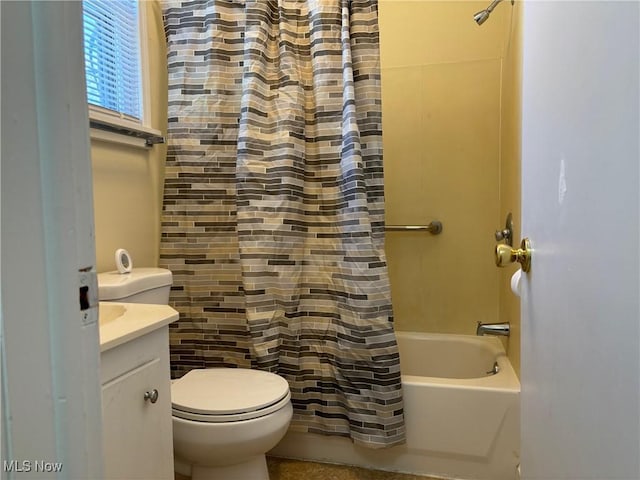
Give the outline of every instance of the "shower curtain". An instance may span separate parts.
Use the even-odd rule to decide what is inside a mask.
[[[174,377],[194,368],[225,366],[263,369],[284,376],[290,384],[294,409],[292,430],[350,437],[356,443],[375,448],[404,443],[404,427],[398,351],[393,330],[390,291],[384,252],[384,214],[377,0],[213,0],[164,2],[169,78],[169,124],[160,263],[174,272],[172,302],[181,318],[171,329],[171,358]]]

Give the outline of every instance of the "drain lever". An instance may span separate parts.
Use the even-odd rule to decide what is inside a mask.
[[[486,372],[487,375],[493,375],[497,374],[500,370],[500,368],[497,361],[496,361],[493,366],[492,370]]]

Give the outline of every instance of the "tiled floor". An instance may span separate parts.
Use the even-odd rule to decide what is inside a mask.
[[[372,470],[356,467],[311,462],[278,458],[272,457],[267,457],[270,480],[437,480],[427,477],[397,473]],[[189,480],[189,478],[176,473],[175,480]]]

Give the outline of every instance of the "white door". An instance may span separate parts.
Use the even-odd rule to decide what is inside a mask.
[[[522,233],[531,239],[533,250],[532,269],[523,282],[522,311],[522,479],[555,479],[640,480],[639,229],[639,117],[640,11],[638,2],[584,1],[525,2],[523,26]]]
[[[6,2],[0,2],[2,75],[1,208],[2,220],[0,345],[2,385],[2,478],[96,479],[102,476],[101,409],[99,374],[98,318],[96,303],[95,261],[91,170],[87,106],[84,82],[82,38],[82,6],[80,2]]]

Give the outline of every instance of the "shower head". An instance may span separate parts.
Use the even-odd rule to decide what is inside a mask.
[[[493,0],[487,9],[479,11],[480,12],[475,13],[473,17],[475,22],[479,25],[482,25],[489,17],[492,12],[495,8],[502,0]],[[511,0],[511,4],[514,5],[514,0]]]
[[[491,13],[487,10],[483,10],[474,14],[474,20],[478,25],[482,25],[489,17]]]

